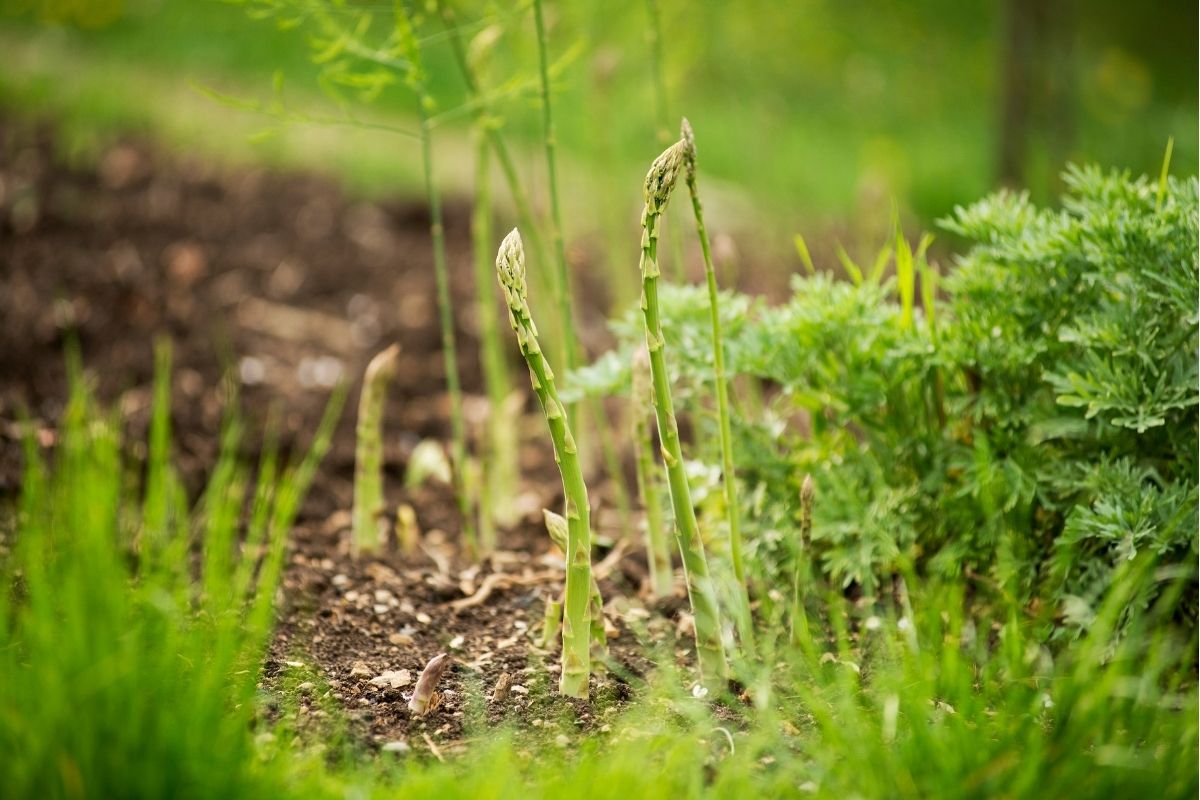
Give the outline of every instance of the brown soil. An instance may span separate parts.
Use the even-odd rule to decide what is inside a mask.
[[[252,169],[226,170],[129,141],[118,142],[81,166],[61,157],[46,130],[0,122],[0,500],[18,491],[21,463],[17,419],[26,411],[39,426],[42,443],[51,447],[66,394],[64,347],[74,336],[89,377],[103,401],[119,403],[133,442],[143,441],[150,410],[154,336],[167,335],[174,347],[172,421],[177,460],[190,493],[198,493],[215,458],[227,373],[240,377],[240,407],[249,424],[242,455],[253,461],[267,415],[278,412],[284,450],[306,447],[335,380],[360,376],[369,358],[392,341],[402,345],[401,362],[386,413],[388,502],[413,504],[423,536],[421,553],[406,559],[392,549],[378,558],[352,560],[346,547],[352,490],[355,386],[294,532],[280,627],[266,670],[269,689],[285,685],[288,674],[313,674],[297,695],[301,715],[319,718],[334,700],[350,718],[352,734],[371,745],[400,741],[436,753],[461,745],[472,730],[466,719],[505,671],[516,685],[504,703],[484,704],[487,723],[509,718],[560,733],[562,702],[542,703],[555,679],[556,656],[534,647],[545,599],[561,588],[561,567],[541,528],[540,509],[562,503],[549,444],[529,399],[518,423],[521,442],[520,521],[501,533],[500,553],[475,567],[459,549],[460,519],[448,487],[432,484],[411,492],[402,488],[404,468],[415,445],[424,438],[446,439],[449,430],[426,211],[418,204],[356,202],[324,178]],[[631,545],[625,558],[613,559],[603,587],[611,609],[613,671],[593,677],[593,703],[574,706],[573,724],[589,726],[631,692],[649,666],[631,628],[648,629],[653,639],[672,638],[679,598],[647,615],[639,599],[642,555]],[[476,437],[487,407],[481,394],[466,207],[450,204],[447,237],[468,413]],[[439,652],[452,652],[456,665],[441,682],[442,703],[422,719],[409,715],[405,699],[425,662]],[[494,572],[510,576],[481,603],[458,611],[453,604],[477,591]],[[601,533],[620,539],[611,514],[599,515]],[[603,330],[597,311],[586,320],[587,331]],[[600,499],[608,493],[598,475],[592,482]],[[375,681],[388,670],[396,683]]]

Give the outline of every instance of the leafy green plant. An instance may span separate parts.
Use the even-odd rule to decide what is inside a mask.
[[[814,511],[813,562],[834,582],[873,594],[905,564],[914,563],[926,575],[963,576],[983,590],[1072,610],[1057,635],[1085,627],[1119,563],[1146,549],[1194,574],[1196,499],[1196,181],[1169,179],[1158,186],[1144,178],[1072,167],[1061,211],[1037,209],[1022,194],[1002,193],[958,211],[944,226],[973,245],[944,280],[927,261],[927,238],[911,252],[901,238],[893,244],[899,274],[893,280],[879,268],[846,267],[855,280],[840,283],[819,272],[795,280],[792,300],[773,308],[739,295],[721,301],[729,373],[765,380],[775,387],[762,414],[733,413],[733,432],[745,466],[741,476],[748,524],[747,554],[768,586],[787,578],[795,553],[796,500],[802,475],[811,472],[822,501]],[[677,357],[670,380],[695,420],[707,423],[701,378],[712,365],[704,347],[706,298],[691,288],[661,287],[662,325]],[[613,323],[622,349],[573,377],[577,390],[621,393],[629,380],[623,362],[640,339],[626,317]],[[720,463],[720,450],[702,426],[696,442],[707,463]]]

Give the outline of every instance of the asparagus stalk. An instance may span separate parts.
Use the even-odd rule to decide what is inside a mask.
[[[445,236],[440,191],[434,178],[430,116],[434,101],[428,90],[419,44],[407,12],[401,4],[397,4],[396,37],[408,63],[406,82],[416,96],[424,178],[431,218],[430,230],[433,242],[436,289],[445,371],[451,409],[453,477],[456,497],[462,523],[463,536],[467,549],[474,553],[478,552],[475,527],[465,479],[467,454],[465,421],[458,365],[454,317],[445,250]]]
[[[710,689],[720,689],[727,678],[728,668],[721,636],[718,604],[700,535],[686,475],[667,373],[658,297],[658,282],[660,271],[657,260],[658,222],[666,207],[680,171],[686,160],[686,143],[677,142],[661,154],[652,165],[645,181],[640,264],[643,285],[642,304],[647,349],[649,354],[652,380],[652,402],[655,409],[675,517],[676,534],[683,561],[693,615],[701,680]]]
[[[590,630],[593,656],[602,658],[607,656],[607,637],[603,612],[603,599],[597,582],[593,574],[590,585],[589,606]],[[543,512],[546,528],[551,539],[564,553],[568,552],[569,526],[566,519],[554,512],[544,509]]]
[[[811,579],[811,544],[812,514],[815,492],[815,487],[811,475],[806,475],[801,488],[801,520],[799,532],[798,551],[794,563],[791,636],[793,643],[805,643],[810,640],[806,608],[808,584]]]
[[[543,137],[546,160],[551,217],[551,236],[557,268],[555,287],[564,362],[569,372],[579,366],[580,350],[572,308],[572,282],[566,256],[556,157],[557,137],[550,91],[548,43],[541,0],[534,0],[533,4],[539,59],[540,88],[543,114]],[[612,481],[615,502],[625,530],[630,527],[631,506],[613,439],[605,434],[603,427],[605,417],[598,403],[590,404],[589,411],[600,433],[599,442],[605,467]],[[575,403],[567,406],[568,423],[574,429],[581,429]]]
[[[380,547],[384,522],[383,463],[383,413],[387,386],[395,376],[399,345],[395,343],[372,358],[365,372],[359,405],[356,432],[356,450],[353,513],[352,549],[355,554],[373,552]]]
[[[660,597],[670,594],[672,581],[670,553],[664,525],[663,513],[654,464],[653,444],[649,421],[651,405],[651,381],[649,355],[645,348],[640,348],[634,355],[632,369],[633,436],[636,453],[635,463],[638,488],[645,511],[645,536],[648,568],[652,592]]]
[[[486,29],[468,45],[464,44],[454,11],[446,1],[438,0],[437,4],[451,46],[451,50],[461,74],[476,128],[486,136],[508,187],[520,226],[524,230],[533,257],[540,261],[544,258],[544,249],[539,236],[529,195],[521,181],[515,161],[500,130],[502,118],[498,117],[495,106],[483,82],[483,59],[481,54],[487,51],[487,46],[477,47],[477,43],[490,43]],[[535,287],[554,295],[553,274],[546,273]]]
[[[533,5],[539,60],[540,85],[543,117],[543,137],[548,179],[551,217],[551,238],[557,265],[557,278],[555,286],[565,365],[568,371],[574,369],[578,363],[578,351],[571,302],[572,297],[570,275],[566,257],[558,187],[556,154],[557,138],[551,104],[547,39],[541,0],[534,0]],[[568,409],[568,420],[573,427],[576,420],[574,407]]]
[[[565,605],[560,693],[570,696],[587,698],[590,669],[590,656],[587,631],[589,598],[591,582],[590,541],[590,509],[576,444],[554,381],[554,375],[539,345],[536,327],[528,305],[524,252],[519,232],[515,228],[501,243],[496,262],[498,279],[508,307],[510,323],[516,335],[520,350],[529,367],[532,385],[542,407],[550,432],[564,490],[565,514],[568,524]]]
[[[742,545],[728,398],[728,388],[725,371],[723,342],[719,309],[719,295],[712,255],[696,178],[696,151],[693,130],[685,117],[681,124],[681,139],[685,146],[685,174],[704,261],[709,302],[711,334],[722,459],[722,472],[726,517],[729,530],[731,558],[737,586],[739,603],[738,628],[743,647],[755,649],[748,588],[742,558]]]
[[[498,327],[499,319],[490,287],[492,226],[491,205],[490,146],[482,132],[477,131],[475,202],[471,223],[475,268],[476,302],[482,346],[481,359],[490,409],[487,426],[486,470],[481,487],[481,498],[487,497],[480,510],[480,539],[483,552],[489,552],[495,548],[495,520],[509,517],[499,509],[501,505],[510,505],[517,473],[517,446],[514,427],[503,418],[503,409],[512,387]]]

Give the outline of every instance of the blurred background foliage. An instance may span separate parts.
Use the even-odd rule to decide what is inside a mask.
[[[567,163],[568,237],[636,224],[639,177],[668,134],[661,121],[689,115],[697,131],[719,228],[765,231],[763,257],[795,259],[787,250],[790,230],[829,230],[855,248],[874,248],[887,232],[894,202],[909,223],[926,227],[956,206],[1003,184],[1027,186],[1036,201],[1051,202],[1061,188],[1059,173],[1069,160],[1155,173],[1168,136],[1175,137],[1174,168],[1179,174],[1197,170],[1197,6],[1184,0],[1151,0],[1136,4],[1111,0],[1019,0],[895,2],[609,0],[548,3],[560,145]],[[0,48],[8,54],[0,80],[0,103],[23,113],[64,118],[79,147],[111,130],[145,130],[174,145],[212,154],[328,170],[360,190],[415,195],[419,189],[417,142],[342,126],[307,132],[300,145],[279,112],[328,118],[353,107],[356,119],[387,120],[387,127],[414,129],[412,100],[400,76],[369,91],[333,98],[327,74],[310,60],[310,39],[280,28],[276,17],[221,0],[6,0],[0,13]],[[452,2],[466,41],[490,27],[497,36],[488,69],[493,87],[502,87],[503,124],[532,186],[541,186],[535,40],[527,3]],[[431,13],[420,31],[441,118],[442,176],[449,190],[469,190],[471,170],[465,92],[441,21]],[[349,21],[364,10],[386,15],[391,5],[377,0],[319,1]],[[655,52],[661,53],[666,98],[659,102],[653,81]],[[275,109],[274,118],[235,107],[248,104]],[[650,21],[656,13],[663,34],[656,49]],[[213,119],[222,119],[223,136],[213,137]],[[213,100],[207,89],[239,102]]]

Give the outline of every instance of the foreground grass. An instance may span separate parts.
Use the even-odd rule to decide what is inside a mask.
[[[306,458],[283,469],[268,445],[255,472],[237,459],[238,424],[230,420],[207,491],[189,511],[170,470],[166,359],[162,358],[143,494],[123,450],[116,419],[97,407],[78,378],[51,465],[31,446],[22,497],[6,542],[0,589],[0,743],[5,797],[382,797],[401,790],[406,797],[547,797],[850,796],[1196,796],[1198,698],[1189,659],[1197,646],[1165,621],[1187,583],[1142,555],[1126,564],[1085,640],[1057,654],[1037,643],[1046,623],[1014,607],[982,605],[959,585],[920,585],[909,575],[913,595],[861,600],[808,598],[814,635],[788,645],[785,616],[765,611],[759,663],[734,665],[747,690],[738,697],[696,698],[668,652],[630,706],[600,712],[612,722],[590,736],[577,735],[568,713],[535,732],[475,725],[468,754],[443,762],[367,754],[339,735],[336,720],[326,732],[300,732],[284,680],[273,697],[260,688],[260,665],[271,636],[273,605],[291,519],[327,443],[334,403]],[[1115,629],[1127,602],[1150,582],[1160,584],[1159,602],[1117,635]]]

